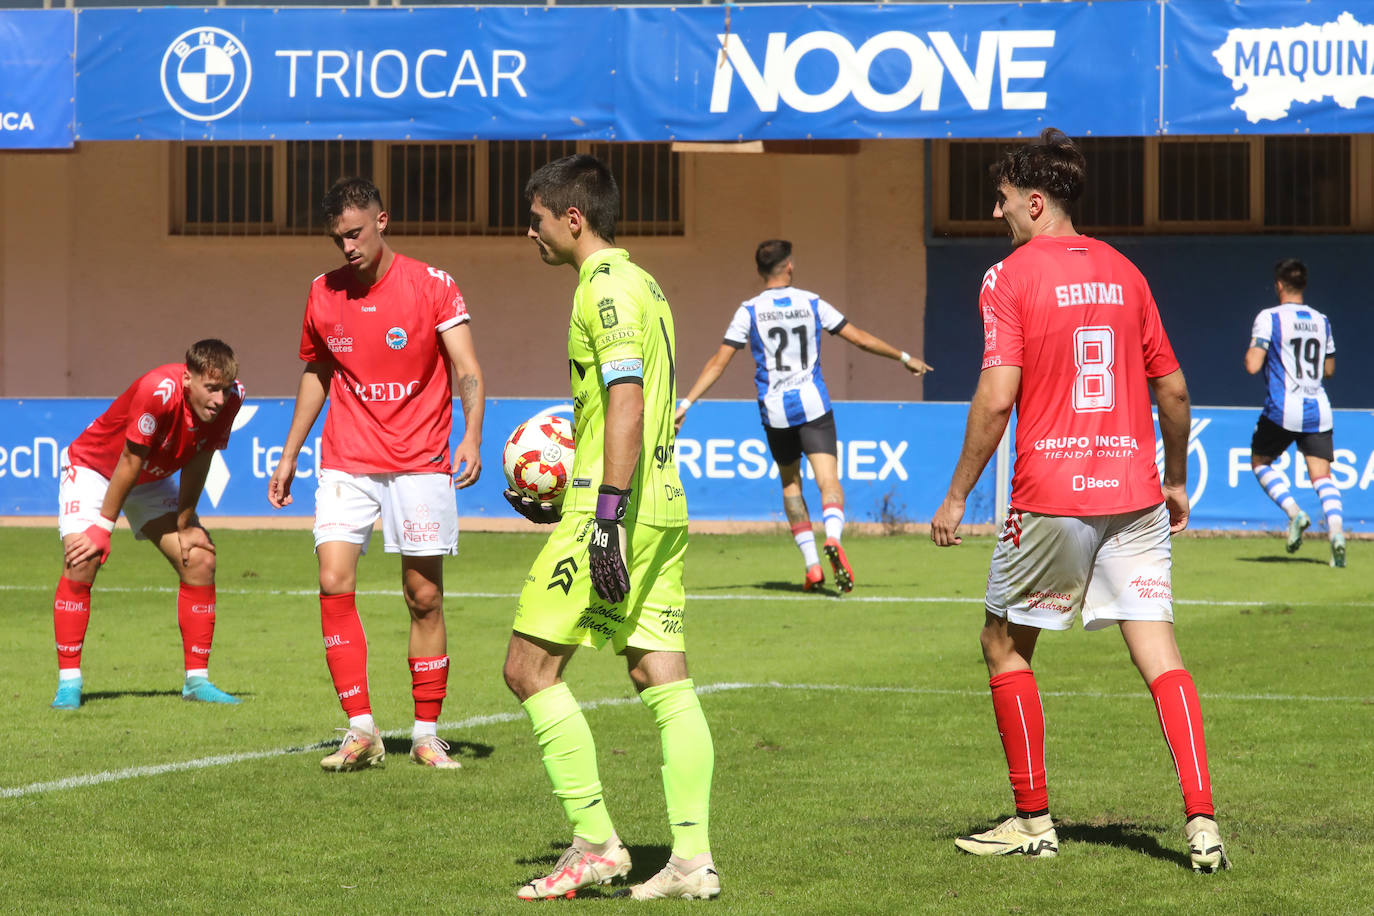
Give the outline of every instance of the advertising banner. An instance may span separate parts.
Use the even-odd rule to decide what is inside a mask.
[[[1368,131],[1374,124],[1374,8],[1341,0],[1310,0],[1301,4],[1279,0],[1247,0],[1237,3],[1218,3],[1211,0],[1172,0],[1164,6],[1164,131],[1170,134],[1349,133]]]
[[[75,111],[74,13],[70,11],[0,11],[0,149],[68,148],[72,146]]]
[[[839,402],[836,407],[840,468],[849,520],[885,524],[929,521],[943,497],[962,441],[968,405],[955,403]],[[753,401],[706,401],[695,406],[676,443],[676,458],[693,520],[783,521],[780,486]],[[1273,530],[1286,527],[1286,519],[1261,490],[1249,468],[1249,441],[1259,409],[1196,408],[1189,443],[1189,485],[1193,529]],[[109,402],[102,399],[0,399],[0,515],[56,515],[60,452]],[[240,411],[227,449],[215,458],[199,508],[203,516],[273,516],[265,493],[291,419],[291,400],[250,399]],[[505,486],[500,459],[506,437],[520,422],[544,412],[571,415],[571,404],[554,400],[504,398],[488,400],[484,426],[483,473],[479,483],[458,493],[460,515],[471,518],[513,518],[500,492]],[[1374,533],[1374,412],[1336,411],[1333,480],[1342,494],[1346,530]],[[281,514],[311,517],[320,444],[318,425],[300,454],[293,504]],[[1274,464],[1293,484],[1293,493],[1320,531],[1323,517],[1301,460],[1295,464],[1292,449]],[[992,523],[995,514],[994,471],[991,464],[968,501],[966,523]],[[803,487],[817,520],[820,516],[819,497],[809,479]],[[455,438],[461,434],[462,410],[455,407]]]

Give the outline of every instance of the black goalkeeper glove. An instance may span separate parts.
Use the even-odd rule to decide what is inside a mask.
[[[599,489],[594,525],[588,549],[590,575],[595,592],[605,601],[616,604],[624,600],[629,591],[630,583],[625,558],[625,530],[623,522],[631,490],[622,490],[603,484]]]
[[[550,524],[557,523],[561,518],[561,513],[554,503],[533,499],[509,488],[503,491],[503,495],[513,508],[520,514],[527,519],[538,524]]]

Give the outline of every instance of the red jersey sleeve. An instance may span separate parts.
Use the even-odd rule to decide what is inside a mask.
[[[316,289],[322,278],[318,276],[312,285],[308,298],[303,322],[299,354],[301,360],[307,362],[316,362],[328,359],[330,352],[326,342],[319,333],[312,319],[315,313]]]
[[[1179,368],[1179,364],[1162,324],[1156,303],[1146,287],[1145,292],[1145,305],[1142,311],[1142,350],[1147,378],[1160,378],[1173,372]]]
[[[984,331],[984,349],[982,369],[998,366],[1023,366],[1023,334],[1020,311],[1011,289],[1012,281],[1004,269],[1006,262],[999,262],[987,271],[983,279],[979,300],[979,305]]]
[[[434,310],[435,330],[440,333],[469,319],[465,301],[455,282],[447,272],[435,267],[428,267],[430,297]]]
[[[129,403],[126,415],[124,435],[127,441],[150,448],[159,440],[159,430],[166,431],[179,413],[182,401],[182,379],[154,372],[144,376],[138,384]]]

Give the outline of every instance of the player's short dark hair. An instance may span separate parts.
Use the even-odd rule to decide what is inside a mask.
[[[791,241],[778,239],[772,239],[761,242],[758,246],[755,255],[756,266],[760,276],[766,279],[771,277],[775,273],[790,259],[793,248]]]
[[[238,372],[238,363],[231,347],[220,339],[205,339],[192,344],[185,354],[185,365],[194,374],[203,376],[214,374],[223,382],[228,383],[236,379]]]
[[[1303,292],[1307,284],[1308,271],[1304,263],[1295,258],[1285,258],[1275,263],[1274,276],[1276,281],[1285,287],[1296,292]]]
[[[374,203],[381,209],[385,209],[378,189],[370,180],[360,177],[351,177],[338,180],[331,186],[322,199],[321,206],[327,227],[332,227],[335,221],[348,209],[366,210]]]
[[[537,196],[544,207],[557,216],[576,207],[583,215],[592,231],[603,240],[613,243],[620,209],[620,193],[614,177],[608,167],[595,157],[587,154],[574,154],[546,163],[533,173],[524,188],[524,197],[532,203]]]
[[[1056,128],[1048,127],[1041,132],[1038,140],[1023,144],[1007,151],[989,167],[989,174],[994,190],[999,191],[1004,182],[1021,191],[1040,191],[1056,201],[1062,207],[1066,209],[1081,196],[1086,177],[1086,161],[1080,150],[1064,132]]]

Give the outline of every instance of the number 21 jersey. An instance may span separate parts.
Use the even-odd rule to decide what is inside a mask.
[[[1077,516],[1108,515],[1151,507],[1163,501],[1155,458],[1155,440],[1148,379],[1166,376],[1179,368],[1145,279],[1130,261],[1106,243],[1083,236],[1039,237],[1027,242],[985,274],[979,300],[985,330],[983,369],[1018,365],[1022,371],[1017,403],[1016,454],[1010,502],[1013,508],[1045,514]]]

